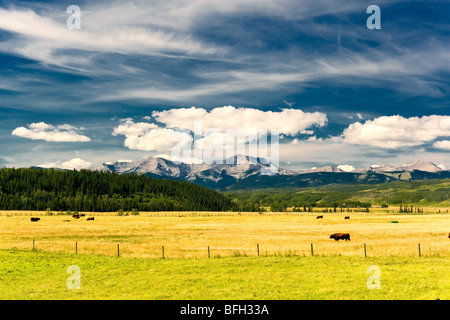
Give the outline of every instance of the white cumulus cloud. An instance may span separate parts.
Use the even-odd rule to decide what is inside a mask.
[[[34,140],[44,140],[50,142],[86,142],[90,141],[90,138],[79,133],[80,129],[67,124],[55,126],[47,124],[43,122],[33,123],[28,126],[28,128],[23,127],[19,127],[13,130],[11,134],[17,136]]]
[[[169,128],[176,128],[185,129],[193,131],[196,124],[201,124],[203,130],[223,130],[232,129],[236,130],[245,128],[246,131],[275,130],[279,130],[279,133],[293,136],[299,133],[306,134],[312,134],[312,131],[306,129],[316,126],[320,127],[325,125],[327,121],[327,115],[319,112],[307,113],[297,109],[284,109],[280,112],[271,111],[267,111],[251,108],[236,108],[232,106],[226,106],[215,108],[208,112],[206,109],[193,107],[191,108],[173,109],[162,111],[156,111],[151,114],[157,121],[163,123]]]
[[[432,141],[440,137],[450,137],[450,116],[433,115],[429,116],[405,118],[399,115],[394,116],[384,116],[369,120],[363,123],[354,123],[344,130],[342,137],[346,143],[366,145],[389,149],[393,149],[402,147],[419,146]]]
[[[433,147],[441,149],[450,150],[450,140],[442,140],[444,141],[439,141],[434,143],[433,146]]]
[[[267,135],[279,133],[291,136],[298,134],[313,134],[313,130],[306,130],[316,126],[324,126],[327,121],[326,114],[318,112],[307,113],[297,109],[283,109],[279,112],[261,110],[250,108],[236,108],[232,106],[225,106],[209,110],[193,107],[152,112],[152,118],[146,116],[146,120],[154,119],[166,127],[148,122],[135,122],[131,119],[124,119],[120,125],[113,130],[113,136],[125,135],[124,145],[129,149],[145,151],[171,152],[171,157],[178,157],[177,150],[187,150],[192,147],[196,154],[202,153],[203,157],[220,159],[234,155],[236,146],[238,153],[245,153],[245,146],[252,141],[251,156],[262,156],[254,147],[255,141],[259,139],[259,143],[268,143]],[[234,145],[235,138],[238,145]]]
[[[189,143],[192,139],[188,133],[178,131],[168,128],[162,128],[154,124],[141,122],[135,123],[131,119],[127,119],[121,124],[115,128],[112,134],[115,136],[124,135],[125,137],[124,146],[132,150],[153,151],[168,151],[181,142]]]

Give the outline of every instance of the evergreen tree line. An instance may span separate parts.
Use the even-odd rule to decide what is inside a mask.
[[[350,212],[351,208],[359,209],[363,208],[366,213],[371,206],[371,204],[369,203],[357,201],[350,201],[348,200],[344,202],[319,202],[297,203],[292,204],[288,201],[284,201],[278,200],[270,203],[271,211],[282,212],[287,211],[287,207],[293,205],[293,212],[312,212],[314,208],[327,208],[322,210],[324,212]],[[331,207],[333,209],[327,209]]]
[[[246,201],[241,201],[243,202],[233,202],[232,209],[232,211],[236,212],[240,211],[249,212],[262,212],[266,210],[260,206],[259,203],[255,203]]]
[[[141,211],[223,211],[232,209],[232,203],[230,199],[214,191],[189,182],[157,179],[142,175],[121,175],[114,173],[85,170],[75,171],[66,171],[50,169],[22,169],[6,168],[0,170],[0,210],[45,210],[49,208],[55,211],[87,211],[110,212],[121,210],[130,211],[134,209]]]

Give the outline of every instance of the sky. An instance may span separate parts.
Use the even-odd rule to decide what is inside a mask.
[[[0,167],[42,166],[81,169],[119,160],[138,160],[145,156],[161,155],[174,158],[173,150],[182,143],[200,142],[204,145],[222,146],[228,130],[261,131],[267,130],[279,132],[279,165],[284,168],[299,169],[331,165],[357,168],[385,164],[400,164],[422,159],[450,169],[450,3],[443,1],[432,2],[296,0],[199,0],[89,1],[0,1]],[[379,5],[381,29],[368,29],[368,5]],[[193,140],[196,123],[206,130],[200,140]],[[74,21],[74,11],[66,11],[71,4],[80,7],[80,19]],[[78,21],[80,28],[68,28]]]

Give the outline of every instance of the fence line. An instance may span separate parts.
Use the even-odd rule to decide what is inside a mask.
[[[159,217],[217,217],[260,216],[314,216],[318,215],[331,216],[345,216],[351,214],[362,215],[366,215],[369,213],[363,211],[353,212],[324,212],[320,211],[306,212],[260,212],[200,212],[178,211],[176,212],[141,212],[137,215],[128,214],[128,216]],[[31,217],[36,216],[71,216],[73,214],[68,214],[57,212],[53,212],[49,215],[45,212],[34,211],[12,212],[15,210],[4,210],[0,212],[0,216],[29,216]],[[404,216],[413,215],[432,215],[439,214],[443,215],[448,214],[448,210],[444,212],[435,212],[413,213],[383,212],[370,212],[370,215],[381,215],[379,216],[394,215]],[[81,211],[78,213],[93,216],[122,216],[115,212],[83,212]]]
[[[315,256],[319,255],[326,256],[333,256],[348,253],[353,257],[360,250],[360,257],[368,257],[368,248],[366,243],[358,243],[356,247],[359,250],[346,251],[338,252],[330,254],[326,249],[321,253],[314,248],[314,244],[310,242],[310,248],[298,249],[299,248],[291,249],[291,248],[278,250],[271,248],[271,253],[266,251],[266,256],[283,256],[279,253],[284,251],[284,257],[285,256],[300,256],[298,252],[303,253],[304,257],[309,250],[310,256]],[[259,257],[261,248],[259,242],[256,246],[256,250],[247,248],[228,248],[207,246],[207,256],[210,260],[212,256],[211,254],[213,249],[218,253],[231,251],[230,256],[255,256]],[[38,250],[45,251],[56,251],[54,250],[46,250],[41,247],[40,244],[53,243],[54,245],[56,241],[32,239],[31,247],[32,251]],[[83,244],[87,246],[94,244],[97,248],[101,246],[101,243],[88,241],[84,242],[75,241],[74,253],[79,254],[79,244],[83,250]],[[63,247],[62,252],[71,252],[66,248],[70,247],[70,243],[74,243],[71,241],[60,241],[64,245],[57,246],[52,246],[52,249],[57,249]],[[117,244],[117,249],[116,253],[117,257],[121,257],[121,253],[127,253],[127,243],[121,243],[124,245],[123,250],[120,250],[120,244]],[[417,247],[417,257],[423,257],[422,245],[419,243]],[[161,253],[160,257],[164,259],[166,258],[166,249],[164,245],[161,248]],[[186,251],[186,248],[184,248],[173,251],[178,258],[180,252]],[[194,251],[198,252],[204,250],[200,248],[187,248],[190,251]],[[103,243],[103,247],[110,247],[112,251],[113,243]],[[440,255],[440,252],[429,252],[429,255]],[[383,256],[412,256],[408,254],[404,255],[380,255]],[[372,252],[375,252],[373,246],[371,246]],[[218,258],[222,256],[217,253]],[[152,250],[147,253],[154,253]],[[378,255],[373,255],[371,256],[375,257]],[[181,258],[186,258],[186,254],[185,256]],[[17,248],[16,246],[11,249]],[[23,244],[25,242],[19,242]]]

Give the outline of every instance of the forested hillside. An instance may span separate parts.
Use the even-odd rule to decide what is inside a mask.
[[[68,210],[110,212],[119,210],[164,211],[184,211],[188,210],[203,211],[207,210],[220,211],[231,209],[231,201],[224,196],[212,190],[188,182],[163,180],[135,174],[123,175],[112,173],[85,170],[77,171],[62,171],[50,169],[17,169],[8,168],[0,170],[0,210],[45,210],[49,208],[55,211]]]
[[[442,206],[446,207],[450,205],[450,179],[439,179],[437,180],[411,181],[397,181],[379,184],[331,184],[318,187],[300,188],[296,187],[231,191],[226,192],[235,202],[242,203],[258,203],[264,207],[269,207],[276,211],[285,211],[287,207],[308,208],[308,207],[331,208],[335,207],[352,208],[365,208],[373,206],[402,205],[427,206]]]

